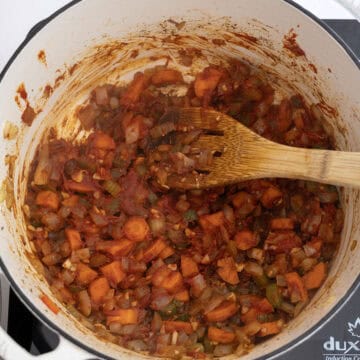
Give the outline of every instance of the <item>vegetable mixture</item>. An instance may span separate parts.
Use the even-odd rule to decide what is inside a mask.
[[[279,333],[306,305],[327,276],[329,264],[337,248],[343,223],[343,217],[336,188],[311,182],[280,179],[255,180],[206,190],[178,191],[166,186],[167,176],[178,176],[195,171],[199,164],[210,164],[214,153],[192,146],[202,131],[179,123],[171,109],[192,106],[212,107],[233,117],[266,138],[289,145],[318,148],[331,148],[331,142],[322,125],[322,115],[317,105],[308,106],[299,93],[275,101],[275,91],[264,75],[243,62],[234,59],[228,66],[209,66],[196,75],[193,82],[186,84],[180,72],[167,66],[157,67],[135,74],[133,80],[126,86],[107,84],[94,88],[86,103],[79,108],[78,117],[83,127],[91,132],[86,141],[80,144],[59,139],[53,134],[39,147],[30,177],[25,209],[32,246],[44,265],[45,276],[57,297],[70,307],[74,307],[90,322],[97,333],[120,345],[139,352],[176,358],[204,358],[234,353],[243,354],[268,337]],[[165,89],[179,84],[188,89],[183,96],[174,95]]]

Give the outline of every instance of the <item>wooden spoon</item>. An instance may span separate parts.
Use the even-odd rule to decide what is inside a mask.
[[[268,140],[255,133],[232,118],[222,113],[213,110],[200,108],[185,108],[177,110],[179,121],[192,125],[197,128],[204,129],[204,133],[192,146],[209,149],[221,155],[213,158],[211,166],[199,169],[203,173],[195,176],[191,174],[183,176],[179,175],[169,177],[167,185],[179,189],[199,189],[225,185],[251,179],[280,177],[278,178],[301,179],[315,181],[328,184],[360,187],[360,153],[298,148],[279,144]]]

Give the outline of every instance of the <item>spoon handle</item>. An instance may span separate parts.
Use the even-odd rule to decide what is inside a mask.
[[[256,165],[258,169],[264,176],[275,177],[310,180],[333,185],[360,187],[360,152],[346,152],[326,150],[296,148],[269,142],[262,144],[262,149],[256,153]]]

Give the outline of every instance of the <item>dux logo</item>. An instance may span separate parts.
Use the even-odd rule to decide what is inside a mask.
[[[355,337],[360,338],[360,318],[358,317],[355,322],[354,324],[353,324],[349,322],[348,325],[348,331],[351,335]]]
[[[355,353],[360,355],[360,340],[352,341],[337,340],[332,336],[330,336],[329,340],[324,343],[323,347],[327,352],[331,352],[334,354],[353,354]],[[348,332],[354,337],[360,339],[360,317],[358,317],[354,323],[348,323]],[[360,357],[356,356],[356,359],[360,359]]]

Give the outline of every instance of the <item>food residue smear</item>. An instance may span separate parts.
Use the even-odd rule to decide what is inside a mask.
[[[47,66],[47,63],[46,54],[44,50],[40,50],[38,53],[37,58],[38,56],[38,60],[46,66]]]
[[[21,83],[18,87],[16,92],[19,94],[15,96],[15,100],[17,104],[22,109],[22,105],[18,95],[24,100],[25,104],[25,108],[22,113],[21,118],[24,123],[30,127],[32,123],[37,114],[33,108],[30,104],[28,100],[28,96],[24,83]]]
[[[283,42],[283,47],[289,50],[293,55],[298,56],[305,56],[305,53],[303,49],[298,44],[296,39],[298,35],[295,32],[293,28],[291,28],[288,34],[284,35]]]
[[[87,101],[78,110],[77,115],[83,127],[91,132],[86,141],[80,144],[49,136],[39,147],[29,179],[26,203],[29,207],[28,226],[30,240],[45,269],[45,275],[55,295],[67,306],[74,307],[92,323],[102,337],[134,351],[171,358],[209,358],[232,354],[243,355],[260,342],[282,331],[288,322],[299,314],[326,279],[329,267],[339,243],[343,220],[337,189],[331,186],[301,180],[269,179],[246,181],[233,185],[205,190],[178,191],[167,187],[168,176],[181,176],[205,165],[210,167],[214,153],[194,146],[202,131],[180,121],[171,109],[185,107],[212,107],[231,116],[264,137],[291,146],[330,149],[332,141],[323,128],[321,112],[316,104],[308,104],[300,94],[292,93],[275,103],[275,90],[265,76],[259,76],[259,70],[235,59],[226,66],[210,66],[197,73],[193,82],[185,83],[182,73],[168,65],[136,73],[129,85],[103,84],[92,90]],[[187,87],[187,93],[179,97],[165,89],[180,84]],[[291,49],[298,49],[293,35]]]

